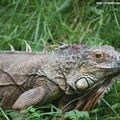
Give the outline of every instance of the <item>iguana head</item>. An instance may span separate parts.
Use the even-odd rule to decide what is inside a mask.
[[[81,75],[76,82],[76,85],[77,89],[82,90],[84,90],[88,88],[93,87],[93,85],[97,85],[103,83],[104,83],[105,79],[107,79],[109,77],[113,78],[115,76],[120,73],[120,54],[116,51],[115,51],[113,47],[106,45],[105,46],[95,47],[88,49],[83,53],[83,61],[79,71]]]
[[[85,97],[81,96],[81,98],[80,98],[82,101],[83,110],[87,110],[91,108],[97,102],[101,96],[106,90],[111,83],[113,82],[112,78],[116,77],[120,72],[120,53],[116,52],[113,47],[106,45],[103,46],[97,46],[87,49],[83,52],[83,61],[81,65],[79,70],[80,76],[75,83],[76,87],[78,91],[82,91],[81,94],[83,91]],[[78,106],[81,107],[81,106],[82,105]]]

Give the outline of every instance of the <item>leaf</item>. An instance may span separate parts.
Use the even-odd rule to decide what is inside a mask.
[[[89,113],[85,111],[84,111],[72,110],[74,111],[66,112],[65,114],[65,118],[68,118],[76,120],[80,118],[85,118],[82,120],[89,120],[90,118]]]
[[[35,116],[33,117],[40,118],[40,113],[36,112],[32,115]]]
[[[22,120],[22,117],[18,112],[12,111],[7,114],[14,120]]]
[[[89,112],[92,113],[96,113],[100,111],[100,109],[98,108],[94,108],[96,109],[93,109]]]
[[[37,110],[31,106],[28,108],[27,107],[27,111],[33,113]]]
[[[115,109],[120,109],[120,103],[114,103],[116,104],[112,105],[112,108]]]

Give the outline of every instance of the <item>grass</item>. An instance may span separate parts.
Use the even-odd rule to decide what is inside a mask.
[[[65,43],[68,44],[72,44],[76,43],[81,42],[88,44],[89,46],[107,44],[114,46],[116,49],[120,49],[120,9],[120,5],[97,5],[94,0],[48,0],[6,0],[1,0],[0,3],[0,50],[10,50],[9,43],[17,50],[25,50],[25,44],[24,39],[32,47],[33,51],[41,51],[48,48],[49,45],[60,45]],[[57,117],[61,117],[64,119],[68,117],[73,120],[79,120],[80,118],[83,120],[120,120],[120,114],[119,116],[120,110],[120,82],[118,77],[117,82],[113,86],[110,92],[104,96],[104,99],[95,107],[89,112],[77,111],[73,111],[63,114],[61,113],[59,109],[52,105],[47,105],[41,108],[35,108],[31,107],[25,110],[20,114],[11,110],[4,111],[0,108],[1,113],[0,114],[0,119],[7,120],[9,116],[16,120],[24,119],[29,120],[35,119],[34,120],[40,119],[49,120],[55,119],[57,115]],[[51,111],[46,111],[47,108]]]

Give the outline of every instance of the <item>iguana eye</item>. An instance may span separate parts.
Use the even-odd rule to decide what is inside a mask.
[[[103,53],[101,51],[97,51],[95,54],[95,58],[99,59],[103,57]]]

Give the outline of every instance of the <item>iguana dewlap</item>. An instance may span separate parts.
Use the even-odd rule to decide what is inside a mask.
[[[88,110],[94,105],[95,105],[106,89],[113,82],[112,78],[117,76],[120,72],[120,54],[111,47],[107,45],[103,46],[96,46],[89,48],[83,45],[70,45],[66,47],[56,51],[51,52],[39,53],[31,52],[33,53],[25,52],[0,52],[0,96],[1,100],[0,105],[3,108],[8,108],[12,107],[14,109],[23,109],[32,105],[42,104],[46,102],[55,100],[65,95],[67,97],[74,95],[79,96],[78,105],[77,103],[76,108],[84,110]]]

